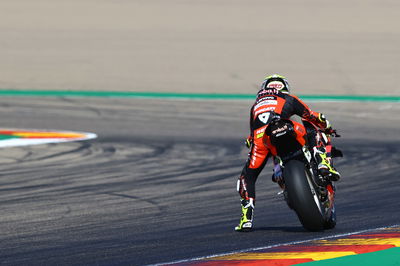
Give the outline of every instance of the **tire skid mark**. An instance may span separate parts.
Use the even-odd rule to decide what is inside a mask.
[[[164,211],[165,211],[166,207],[161,205],[155,201],[150,199],[143,198],[120,193],[103,193],[105,194],[118,197],[124,198],[131,199],[138,202],[146,203],[151,206],[154,206],[158,211],[160,213]]]

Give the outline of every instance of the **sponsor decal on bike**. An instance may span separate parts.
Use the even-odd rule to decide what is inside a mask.
[[[272,131],[272,134],[275,134],[285,131],[286,134],[286,129],[287,131],[288,127],[286,124],[282,127],[280,127]]]
[[[58,143],[76,141],[80,141],[93,139],[97,137],[97,135],[93,133],[82,132],[66,131],[47,130],[27,129],[0,129],[0,147],[7,147],[22,146],[43,144],[52,143]]]

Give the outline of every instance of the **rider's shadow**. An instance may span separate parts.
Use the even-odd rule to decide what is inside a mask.
[[[253,231],[275,231],[292,232],[309,232],[302,227],[300,226],[270,226],[268,227],[259,227],[253,228]]]

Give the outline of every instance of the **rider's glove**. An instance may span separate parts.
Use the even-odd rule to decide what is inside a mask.
[[[336,130],[335,130],[331,127],[327,128],[323,131],[326,135],[332,135],[336,133]]]
[[[249,135],[246,140],[245,143],[247,148],[250,148],[253,142],[253,139],[251,135]]]
[[[340,136],[337,132],[336,130],[331,127],[324,130],[324,132],[325,134],[331,136],[336,137],[340,137]]]

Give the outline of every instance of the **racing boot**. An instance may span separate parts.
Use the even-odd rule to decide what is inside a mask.
[[[318,169],[322,176],[330,180],[331,181],[337,181],[340,179],[340,175],[338,171],[333,167],[331,161],[332,161],[330,157],[328,157],[326,152],[324,148],[319,148],[321,149],[314,148],[314,153],[318,163]]]
[[[254,211],[254,199],[252,198],[247,199],[249,200],[244,199],[241,201],[242,209],[242,213],[241,218],[239,224],[235,228],[236,231],[240,231],[245,232],[250,231],[252,228],[253,217]]]

